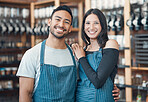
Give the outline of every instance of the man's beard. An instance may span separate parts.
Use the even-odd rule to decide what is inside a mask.
[[[59,36],[55,35],[51,30],[51,34],[55,37],[59,39],[60,39],[64,38],[67,34],[61,35],[63,36]]]
[[[57,36],[54,32],[54,30],[48,30],[51,31],[51,34],[58,39],[61,39],[68,35],[68,32],[67,32],[61,36]],[[67,31],[65,28],[64,31]],[[54,28],[56,28],[55,26]]]

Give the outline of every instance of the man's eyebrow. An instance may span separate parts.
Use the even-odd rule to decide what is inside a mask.
[[[61,19],[63,18],[59,16],[58,16],[54,16]]]
[[[59,16],[58,16],[54,16],[61,19],[63,18]],[[64,19],[66,20],[70,22],[70,20],[68,19]]]

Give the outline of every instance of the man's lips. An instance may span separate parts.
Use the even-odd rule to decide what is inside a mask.
[[[66,29],[59,27],[55,27],[55,28],[58,32],[59,33],[64,33],[62,32],[66,31]]]

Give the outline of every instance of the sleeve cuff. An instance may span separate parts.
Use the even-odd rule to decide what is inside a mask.
[[[86,57],[81,57],[78,61],[79,63],[83,63],[87,61]]]

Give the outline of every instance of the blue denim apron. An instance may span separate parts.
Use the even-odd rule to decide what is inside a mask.
[[[69,46],[66,44],[71,54],[73,61],[74,65],[70,66],[58,67],[53,65],[45,64],[44,63],[44,58],[45,44],[46,40],[45,39],[42,43],[41,47],[40,62],[40,76],[39,80],[38,85],[34,93],[32,99],[33,97],[33,102],[73,102],[75,101],[75,97],[76,81],[76,64],[75,60],[73,56],[73,54]]]
[[[81,65],[79,63],[79,69],[80,81],[78,81],[78,84],[76,94],[76,102],[114,102],[114,100],[112,94],[113,87],[113,83],[110,77],[106,80],[105,84],[100,88],[99,89],[95,89],[94,85],[90,82],[85,73]],[[102,58],[102,48],[100,48],[99,51],[93,52],[92,54],[88,54],[86,57],[91,67],[92,67],[96,72]]]

